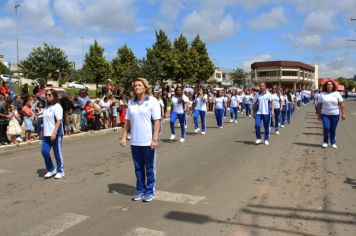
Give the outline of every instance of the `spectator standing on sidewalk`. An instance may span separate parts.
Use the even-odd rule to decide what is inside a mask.
[[[73,99],[72,104],[73,104],[72,115],[73,122],[72,123],[72,127],[73,133],[79,133],[80,131],[80,126],[81,108],[81,104],[78,98],[78,95],[76,94]]]
[[[6,145],[10,143],[10,140],[8,140],[7,133],[7,126],[8,128],[9,121],[11,118],[11,116],[9,114],[8,105],[9,105],[8,101],[4,95],[0,93],[0,145]]]
[[[62,119],[63,121],[63,110],[60,104],[57,92],[53,89],[48,89],[45,94],[47,102],[47,106],[44,110],[43,115],[43,137],[41,151],[45,162],[46,168],[48,172],[43,176],[46,178],[51,178],[53,175],[55,179],[61,179],[64,175],[63,163],[62,146],[62,142],[64,133]],[[53,148],[54,156],[57,164],[57,168],[55,169],[52,163],[50,154],[51,148]]]
[[[32,99],[30,98],[29,97],[22,109],[22,112],[25,125],[25,141],[29,143],[31,139],[31,134],[34,130],[34,125],[33,123],[35,115],[32,109]]]
[[[342,97],[338,91],[336,91],[336,86],[333,81],[329,80],[322,86],[323,92],[319,96],[318,100],[317,111],[318,118],[323,124],[323,128],[324,138],[322,146],[324,148],[328,147],[329,139],[330,136],[330,142],[333,148],[337,149],[336,140],[336,130],[341,113],[342,120],[345,120],[346,118],[345,110]]]
[[[16,144],[18,143],[17,136],[21,135],[22,130],[18,120],[20,116],[18,112],[13,104],[10,104],[9,114],[11,117],[11,119],[10,119],[7,131],[8,135],[10,135],[12,144]]]
[[[132,198],[135,202],[142,199],[147,202],[152,201],[154,197],[156,181],[156,150],[158,146],[158,137],[160,128],[161,112],[159,102],[152,95],[151,87],[145,78],[139,78],[134,80],[133,86],[135,97],[129,101],[124,132],[121,140],[121,144],[124,148],[126,145],[126,140],[129,130],[131,134],[131,150],[135,167],[136,181],[136,192]]]

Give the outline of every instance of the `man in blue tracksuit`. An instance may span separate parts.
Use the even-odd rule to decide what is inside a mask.
[[[132,200],[137,201],[142,199],[146,202],[152,201],[154,197],[156,181],[156,150],[158,146],[158,138],[160,129],[161,113],[160,105],[157,99],[151,95],[151,89],[149,84],[145,78],[138,78],[134,80],[133,87],[135,95],[134,99],[130,100],[128,104],[128,108],[126,114],[126,118],[125,127],[121,141],[121,146],[125,147],[128,132],[130,131],[131,137],[131,150],[135,169],[136,179],[136,193],[132,196]]]
[[[260,129],[262,125],[262,121],[263,122],[265,133],[265,145],[269,145],[269,141],[270,137],[269,133],[270,121],[270,111],[272,112],[272,116],[274,116],[274,106],[272,102],[272,98],[271,94],[267,91],[266,86],[264,83],[260,83],[259,87],[260,89],[259,93],[256,94],[254,98],[253,115],[255,119],[256,140],[256,144],[260,144],[262,140],[261,139],[261,134]]]

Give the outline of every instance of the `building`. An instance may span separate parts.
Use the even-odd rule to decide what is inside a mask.
[[[271,84],[276,84],[283,88],[300,89],[314,89],[318,87],[318,66],[316,65],[312,66],[301,62],[293,61],[268,61],[264,62],[256,62],[251,65],[251,82],[255,85],[262,82],[266,83],[267,88],[273,85]]]
[[[223,80],[223,75],[222,71],[218,70],[220,69],[215,69],[214,73],[208,80],[208,82],[217,83],[221,83]]]

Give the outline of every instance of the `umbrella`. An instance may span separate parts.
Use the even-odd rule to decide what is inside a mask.
[[[189,93],[193,93],[194,91],[194,89],[193,88],[187,87],[186,89],[185,87],[183,91]]]

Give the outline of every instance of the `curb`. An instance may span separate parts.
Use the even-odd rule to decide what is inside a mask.
[[[64,136],[63,140],[76,140],[81,138],[85,138],[102,135],[112,133],[118,132],[123,127],[116,127],[114,128],[105,129],[101,130],[92,132],[84,132],[76,134],[73,134],[69,136]],[[42,142],[41,140],[36,140],[34,141],[33,141],[29,144],[24,142],[16,145],[11,144],[13,145],[0,146],[0,153],[9,151],[18,150],[40,146]]]

